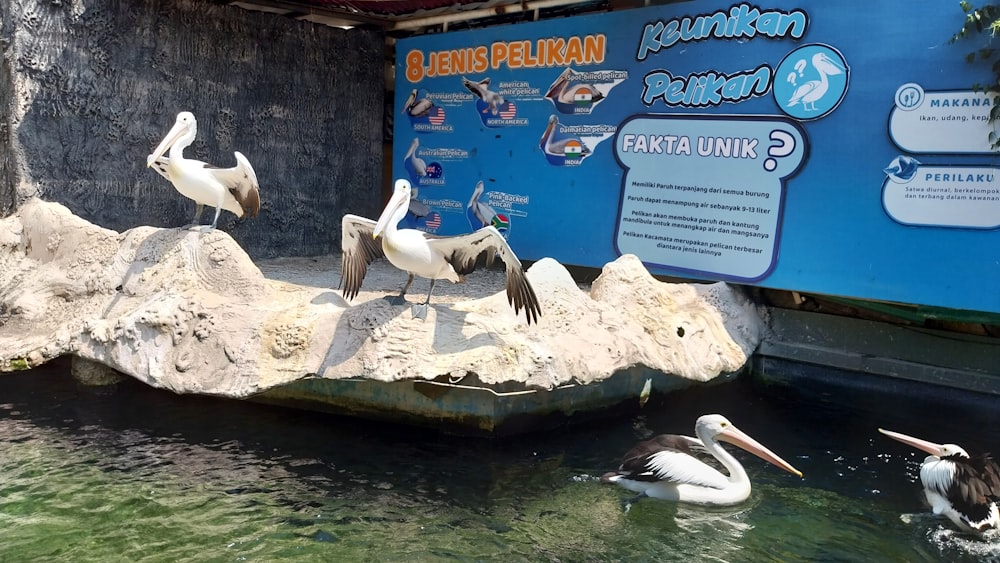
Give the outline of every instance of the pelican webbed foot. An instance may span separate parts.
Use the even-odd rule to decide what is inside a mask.
[[[633,504],[646,497],[646,493],[642,493],[630,498],[622,500],[622,506],[624,514],[628,514]]]
[[[423,303],[421,304],[414,304],[411,308],[411,313],[413,318],[418,318],[423,320],[427,320],[426,319],[428,308],[428,303]]]
[[[407,303],[403,293],[395,296],[387,296],[383,298],[394,306],[401,306]]]

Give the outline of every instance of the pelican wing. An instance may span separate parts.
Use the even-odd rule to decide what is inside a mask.
[[[1000,500],[1000,467],[989,454],[982,454],[954,463],[955,470],[951,485],[945,493],[952,506],[960,510],[964,517],[972,523],[980,523],[988,519],[994,502]]]
[[[649,456],[646,460],[647,472],[652,474],[659,480],[677,483],[722,489],[728,485],[728,479],[716,469],[689,454],[685,454],[675,451],[664,450]]]
[[[155,159],[152,164],[153,169],[162,176],[169,181],[171,181],[167,172],[167,166],[169,162],[169,157],[162,156]]]
[[[728,479],[716,469],[699,460],[695,455],[706,451],[700,440],[686,436],[664,434],[639,443],[626,453],[619,471],[625,478],[638,481],[663,481],[703,486],[715,488],[724,488],[728,483]]]
[[[429,245],[444,256],[459,275],[465,275],[475,270],[481,257],[485,257],[486,266],[490,265],[498,254],[506,268],[506,293],[509,301],[517,314],[524,307],[528,324],[536,322],[541,313],[538,301],[532,287],[526,277],[521,263],[500,233],[493,226],[486,226],[470,234],[446,237],[438,237],[431,235],[426,235]]]
[[[259,184],[255,172],[247,158],[241,153],[236,150],[235,155],[238,164],[232,168],[217,168],[205,164],[206,169],[229,190],[246,215],[250,217],[256,217],[260,209]]]
[[[408,212],[418,218],[428,216],[431,211],[430,207],[421,201],[413,199],[411,199],[408,206]]]
[[[821,85],[821,81],[809,81],[803,84],[796,89],[791,97],[786,104],[789,107],[794,105],[801,101],[806,96],[817,89]]]
[[[484,99],[488,92],[488,87],[490,83],[490,78],[486,78],[478,82],[473,81],[463,77],[462,82],[464,87],[472,93],[479,97],[480,99]]]
[[[377,258],[384,257],[381,241],[381,236],[373,238],[373,233],[376,221],[355,215],[347,214],[342,219],[342,256],[340,289],[347,300],[351,300],[357,296],[369,265]]]

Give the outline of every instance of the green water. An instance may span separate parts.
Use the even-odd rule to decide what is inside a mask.
[[[579,426],[501,441],[449,437],[422,430],[250,404],[170,395],[130,382],[100,393],[78,387],[61,366],[0,377],[0,561],[564,561],[978,561],[998,557],[1000,540],[971,538],[952,532],[948,523],[924,513],[915,481],[921,456],[877,434],[879,425],[941,441],[962,438],[969,449],[988,448],[1000,412],[994,399],[911,387],[874,389],[844,386],[834,380],[800,383],[796,389],[747,378],[720,386],[675,394],[666,403],[650,404],[641,416]],[[643,499],[625,513],[622,502],[632,494],[595,478],[617,465],[624,450],[651,432],[691,432],[697,415],[718,411],[806,473],[802,480],[739,452],[755,486],[750,501],[729,509],[704,509]],[[933,422],[921,413],[930,409],[938,418]],[[980,425],[970,433],[969,420]]]

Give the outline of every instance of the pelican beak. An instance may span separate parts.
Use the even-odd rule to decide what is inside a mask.
[[[723,430],[718,436],[719,439],[727,442],[741,448],[766,461],[776,466],[801,478],[803,474],[798,470],[752,438],[738,429],[734,426],[730,425]]]
[[[392,197],[386,206],[379,218],[372,233],[373,239],[378,237],[391,222],[401,208],[405,211],[409,204],[410,194],[410,183],[406,180],[400,179],[395,182],[395,189]],[[401,215],[396,221],[401,220]]]
[[[163,155],[187,130],[187,124],[178,120],[156,148],[152,154],[147,157],[147,167],[150,167],[156,159]]]
[[[918,438],[895,432],[886,430],[879,428],[879,432],[891,438],[932,455],[941,456],[943,445],[923,440]]]

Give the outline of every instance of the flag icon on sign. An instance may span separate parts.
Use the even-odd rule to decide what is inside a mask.
[[[564,148],[564,156],[567,158],[578,158],[582,155],[583,150],[581,142],[575,139],[570,139],[572,140],[567,141]]]
[[[501,214],[496,214],[491,221],[492,226],[502,233],[504,233],[509,229],[510,225],[510,221],[505,215]]]
[[[428,118],[429,122],[434,125],[440,125],[444,122],[445,118],[445,110],[441,107],[436,107],[429,113]]]
[[[574,95],[574,104],[577,106],[587,106],[591,104],[593,97],[593,95],[590,89],[585,87],[581,87]]]
[[[513,118],[516,114],[516,107],[514,103],[508,101],[500,110],[499,114],[502,119],[509,119]]]
[[[440,214],[436,212],[431,212],[428,216],[425,222],[426,227],[430,229],[438,229],[441,225],[441,218]]]

